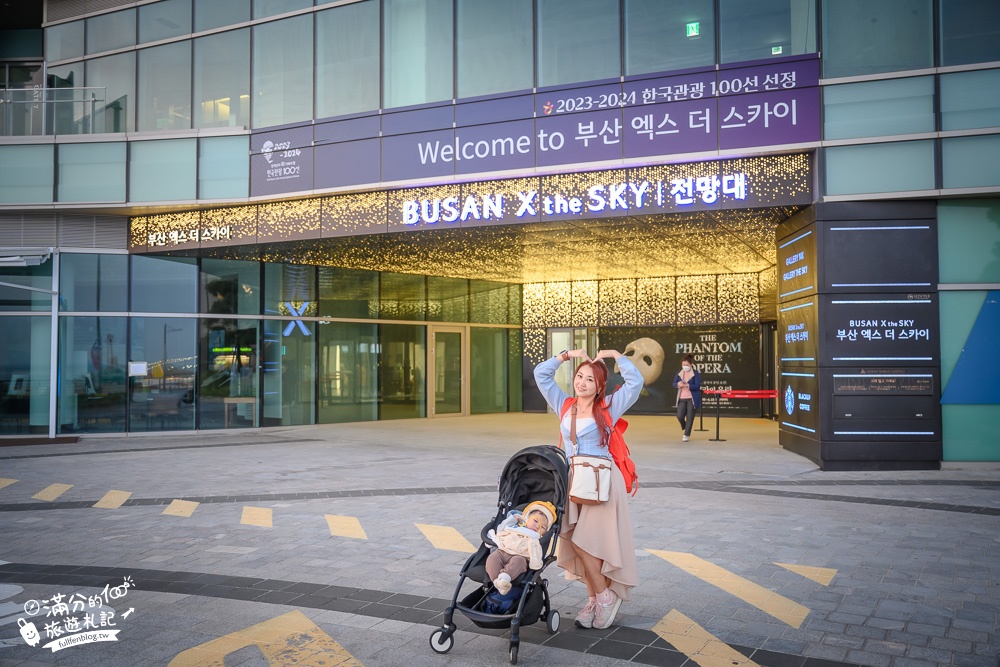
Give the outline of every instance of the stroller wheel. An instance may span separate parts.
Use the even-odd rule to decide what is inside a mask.
[[[429,642],[433,651],[440,654],[448,653],[454,647],[454,636],[450,634],[445,635],[445,631],[442,629],[437,629],[431,634]]]
[[[548,614],[546,620],[546,626],[550,634],[554,634],[558,631],[560,623],[560,616],[559,612],[555,610],[551,610]]]
[[[510,664],[514,665],[517,663],[518,653],[518,645],[515,644],[510,646]]]

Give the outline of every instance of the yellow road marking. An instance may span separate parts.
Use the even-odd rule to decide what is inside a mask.
[[[114,509],[120,508],[121,506],[132,494],[131,492],[112,490],[105,494],[93,507],[99,508]]]
[[[356,517],[333,515],[326,514],[325,517],[329,527],[330,533],[333,536],[346,537],[360,539],[368,539],[366,534],[359,521]]]
[[[224,667],[226,656],[247,647],[256,645],[269,665],[276,667],[292,666],[301,667],[363,667],[365,666],[300,611],[296,610],[183,651],[171,660],[168,667]]]
[[[53,501],[73,486],[70,484],[60,484],[56,483],[47,487],[33,496],[31,498],[47,501]]]
[[[651,553],[664,559],[685,571],[758,608],[792,627],[799,628],[809,613],[809,609],[779,594],[762,587],[727,570],[693,555],[687,553],[646,549]]]
[[[661,637],[702,667],[760,667],[757,663],[718,639],[692,620],[676,610],[672,610],[651,629]]]
[[[836,569],[797,565],[775,562],[774,564],[814,581],[824,586],[828,586],[837,573]]]
[[[15,479],[5,478],[0,478],[0,489],[4,488],[13,484],[19,480]]]
[[[171,503],[161,514],[182,517],[190,517],[193,513],[200,503],[197,502],[174,499]]]
[[[272,509],[259,507],[245,506],[242,511],[241,524],[258,526],[263,527],[272,527]]]
[[[454,528],[447,526],[442,526],[416,523],[416,526],[432,544],[435,548],[439,549],[455,551],[467,553],[474,553],[477,549],[470,543]]]

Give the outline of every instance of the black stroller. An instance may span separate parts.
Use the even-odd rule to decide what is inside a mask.
[[[464,564],[450,607],[445,610],[444,624],[430,635],[430,646],[437,653],[446,653],[453,648],[456,628],[453,618],[456,608],[479,627],[495,629],[510,628],[510,663],[516,665],[519,645],[519,627],[544,620],[549,633],[558,631],[560,617],[558,611],[552,608],[548,590],[548,580],[541,577],[544,569],[554,561],[560,526],[566,503],[568,468],[564,454],[555,446],[534,446],[520,450],[509,459],[500,478],[497,515],[481,530],[482,545]],[[541,569],[528,571],[513,581],[514,588],[523,587],[516,605],[507,613],[496,613],[496,607],[489,602],[496,590],[486,572],[485,563],[493,545],[487,536],[488,531],[497,527],[512,509],[522,509],[533,500],[547,500],[556,507],[556,520],[540,541],[544,557]],[[459,600],[466,579],[475,583],[477,588]]]

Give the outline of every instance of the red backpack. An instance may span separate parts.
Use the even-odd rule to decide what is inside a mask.
[[[616,423],[609,436],[608,448],[616,465],[622,474],[624,479],[626,490],[634,496],[637,492],[638,486],[638,479],[634,462],[630,459],[630,451],[625,442],[623,435],[628,426],[628,422],[624,418],[620,418]],[[571,397],[564,402],[560,415],[561,420],[567,412],[578,399]]]

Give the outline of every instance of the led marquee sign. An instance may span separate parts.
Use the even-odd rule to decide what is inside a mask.
[[[413,199],[403,202],[403,225],[432,225],[439,222],[450,223],[493,218],[501,222],[513,210],[513,216],[519,219],[540,216],[544,218],[574,214],[628,211],[633,213],[658,212],[674,205],[679,208],[692,206],[697,199],[706,204],[714,204],[722,197],[738,201],[746,200],[747,175],[741,172],[736,174],[710,175],[672,179],[668,184],[661,180],[590,185],[587,189],[585,197],[541,194],[536,190],[518,191],[516,195],[517,201],[505,200],[503,194],[475,196],[470,194],[462,201],[454,195],[441,199]]]
[[[130,251],[152,252],[181,247],[190,248],[263,243],[394,232],[492,225],[511,225],[573,219],[596,219],[648,214],[672,214],[696,211],[806,205],[812,202],[809,154],[795,154],[742,158],[463,183],[265,203],[256,205],[135,217],[130,220]]]

